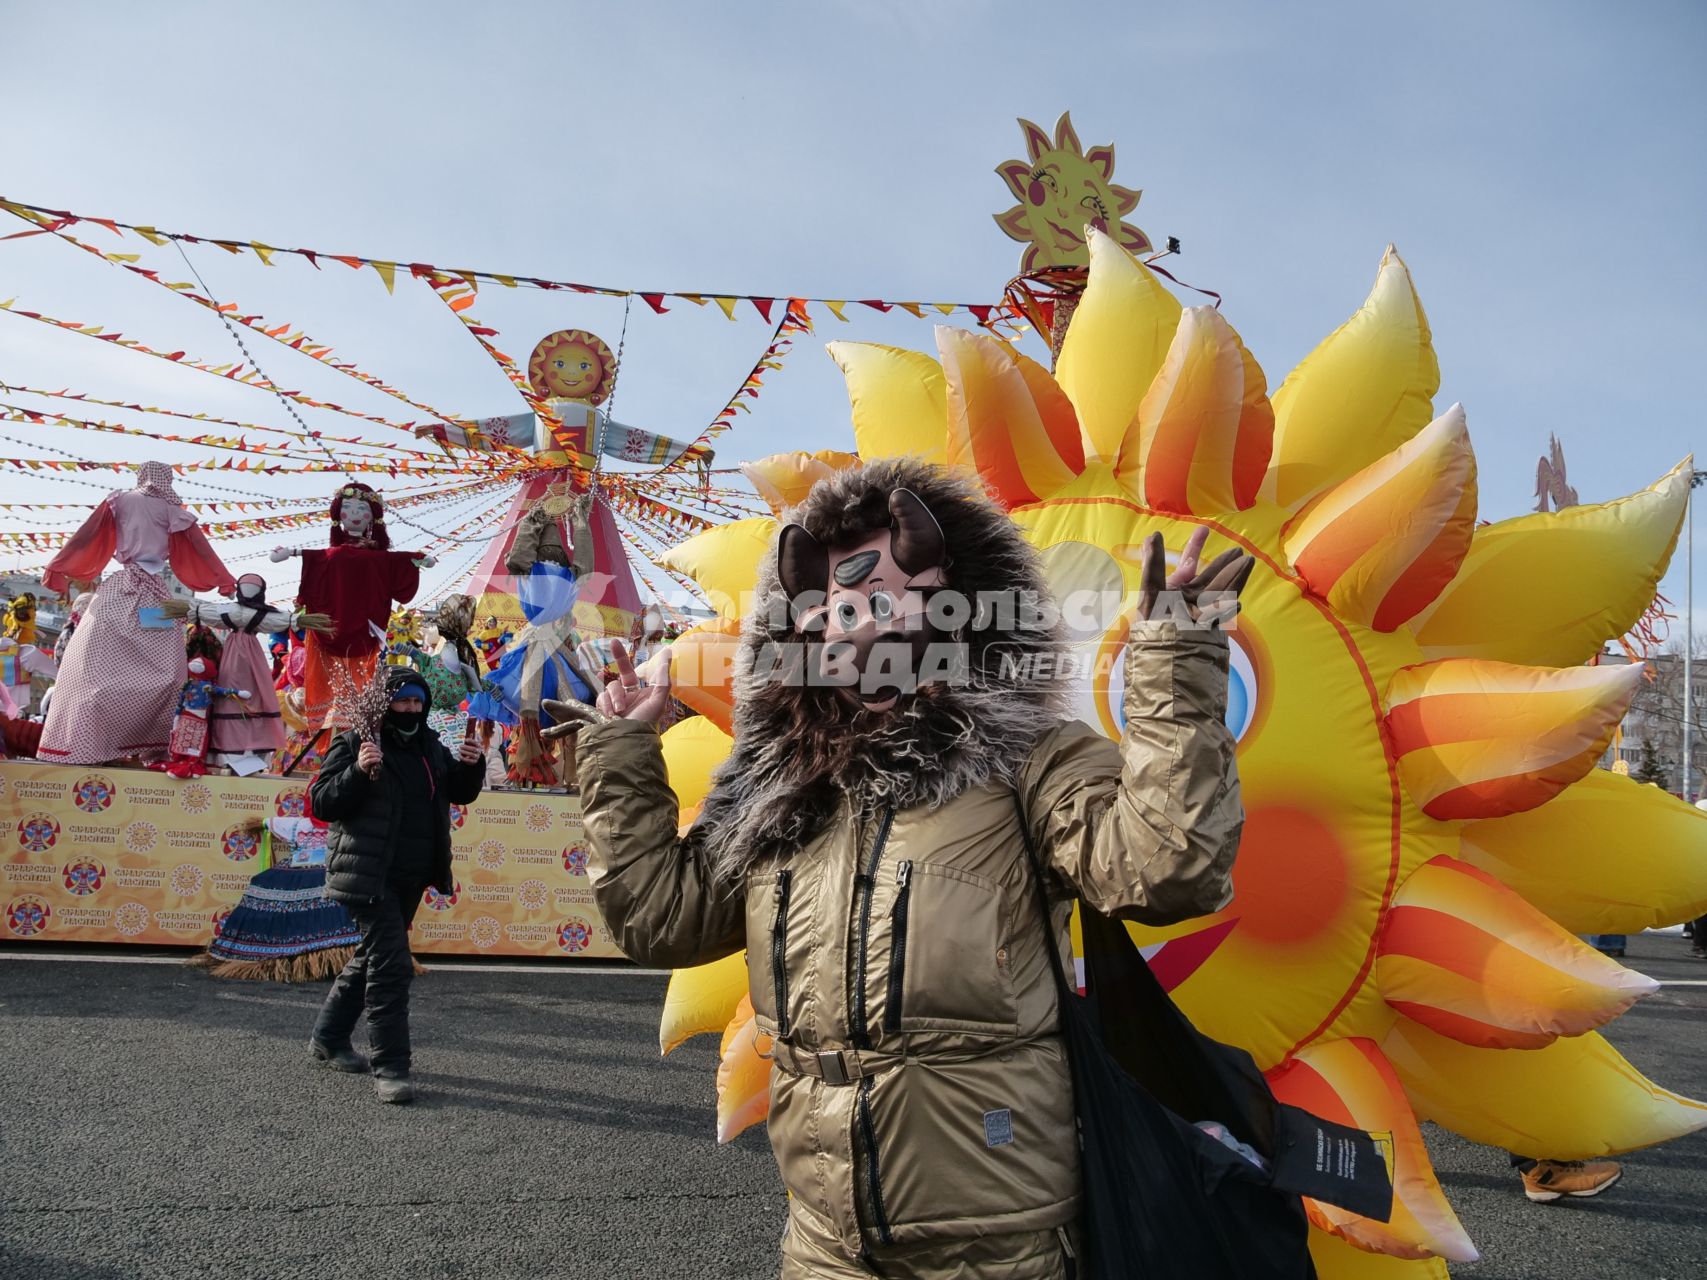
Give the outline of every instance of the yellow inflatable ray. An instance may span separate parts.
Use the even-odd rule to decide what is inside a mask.
[[[1236,744],[1246,818],[1228,909],[1163,930],[1135,930],[1159,979],[1202,1030],[1248,1049],[1281,1089],[1298,1089],[1328,1113],[1393,1131],[1403,1213],[1385,1225],[1316,1212],[1317,1225],[1400,1258],[1364,1253],[1319,1229],[1311,1243],[1324,1277],[1434,1277],[1473,1249],[1437,1192],[1411,1110],[1482,1140],[1543,1156],[1577,1156],[1659,1142],[1707,1122],[1707,1109],[1644,1082],[1592,1032],[1650,985],[1563,936],[1536,908],[1569,928],[1614,931],[1697,913],[1707,901],[1707,815],[1591,767],[1639,672],[1634,667],[1571,668],[1635,618],[1671,552],[1682,492],[1676,475],[1627,503],[1485,529],[1465,543],[1475,512],[1474,460],[1459,409],[1429,422],[1438,377],[1426,322],[1402,263],[1390,252],[1365,309],[1315,351],[1275,398],[1274,454],[1253,498],[1240,449],[1261,437],[1260,371],[1215,318],[1183,313],[1137,262],[1093,232],[1090,278],[1051,389],[1042,368],[955,336],[941,344],[946,360],[878,348],[841,348],[865,457],[950,448],[950,404],[957,404],[953,450],[1006,499],[1056,591],[1101,602],[1072,620],[1083,679],[1070,689],[1072,712],[1111,737],[1123,731],[1123,659],[1142,543],[1156,531],[1174,556],[1198,527],[1211,530],[1206,555],[1237,546],[1257,560],[1231,640],[1227,722]],[[766,1065],[743,1014],[729,1023],[719,1108],[720,1133],[763,1116]],[[1569,650],[1493,609],[1509,563],[1532,591],[1523,606],[1569,637]],[[697,564],[709,581],[753,580],[760,544],[732,537],[728,565]],[[1500,634],[1490,653],[1480,651],[1473,597]],[[1068,420],[1080,424],[1083,462],[1060,442]],[[1607,607],[1582,608],[1584,582]],[[897,405],[892,422],[872,418],[875,405]]]
[[[712,772],[726,758],[733,746],[733,740],[706,717],[696,716],[682,721],[664,732],[660,739],[669,782],[682,809],[700,805],[710,790]]]
[[[674,971],[669,982],[660,1027],[660,1055],[666,1055],[688,1039],[696,1035],[722,1032],[734,1016],[747,991],[747,974],[744,951],[708,964]]]
[[[1106,236],[1093,231],[1090,235],[1090,277],[1063,343],[1055,378],[1075,409],[1083,434],[1085,459],[1113,461],[1155,375],[1162,367],[1181,314],[1181,304],[1161,285],[1159,278]]]
[[[1592,660],[1605,642],[1625,634],[1653,600],[1656,587],[1675,546],[1685,514],[1692,459],[1687,459],[1644,492],[1603,504],[1574,506],[1557,513],[1533,514],[1478,529],[1458,577],[1416,621],[1416,638],[1430,657],[1469,656],[1560,667]]]
[[[940,367],[931,358],[915,352],[874,344],[832,342],[826,349],[842,370],[847,383],[857,452],[864,458],[916,455],[934,462],[945,462],[946,388]]]
[[[1490,873],[1573,934],[1630,933],[1686,921],[1707,912],[1707,814],[1657,789],[1597,768],[1541,808],[1503,818],[1471,823],[1463,827],[1461,856],[1472,865]]]
[[[732,733],[733,679],[740,624],[736,619],[720,618],[683,632],[672,644],[672,689],[675,697],[691,710],[705,717],[725,733]]]
[[[822,450],[814,453],[783,453],[739,465],[741,471],[777,516],[803,499],[817,481],[837,471],[858,464],[857,456],[835,450]]]
[[[667,552],[661,559],[661,563],[689,577],[704,590],[714,609],[725,618],[740,617],[756,583],[757,567],[775,535],[777,524],[773,518],[759,517],[736,521],[708,529]]]
[[[1382,1045],[1419,1113],[1478,1143],[1539,1158],[1556,1159],[1597,1158],[1669,1140],[1707,1127],[1707,1106],[1661,1089],[1646,1079],[1597,1033],[1557,1040],[1544,1048],[1523,1052],[1474,1048],[1436,1034],[1415,1023],[1401,1019]]]
[[[1312,1230],[1310,1234],[1310,1252],[1321,1280],[1449,1280],[1449,1269],[1441,1258],[1413,1260],[1364,1251],[1324,1231]]]
[[[1428,323],[1408,270],[1392,245],[1387,247],[1374,288],[1361,309],[1305,358],[1274,393],[1274,456],[1263,494],[1286,508],[1296,508],[1313,495],[1403,443],[1430,421],[1439,374]]]

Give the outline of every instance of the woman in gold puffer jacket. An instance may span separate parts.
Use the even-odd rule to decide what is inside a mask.
[[[1061,715],[1060,642],[1037,560],[1008,517],[962,479],[914,460],[875,463],[823,480],[794,512],[761,576],[742,640],[732,749],[694,826],[681,838],[655,726],[669,704],[667,664],[642,688],[628,667],[600,700],[608,720],[580,733],[578,760],[597,903],[622,950],[641,963],[680,968],[747,949],[752,1005],[774,1052],[769,1134],[790,1200],[784,1277],[980,1275],[1042,1280],[1069,1275],[1080,1180],[1071,1083],[1046,945],[1068,954],[1067,921],[1075,894],[1110,915],[1162,925],[1225,907],[1242,820],[1232,739],[1224,724],[1229,642],[1218,624],[1233,615],[1250,563],[1230,553],[1198,572],[1196,540],[1164,585],[1160,541],[1153,539],[1125,664],[1125,733],[1118,744]],[[1021,821],[1044,862],[1056,936],[1043,936]]]

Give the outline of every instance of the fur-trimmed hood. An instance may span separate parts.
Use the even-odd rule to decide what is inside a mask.
[[[861,808],[939,806],[969,789],[989,782],[1012,783],[1036,741],[1062,718],[1059,687],[1014,679],[1029,657],[1058,649],[1061,639],[1053,625],[1024,626],[1023,613],[995,608],[963,628],[967,667],[963,679],[926,685],[888,712],[853,711],[832,689],[776,678],[775,672],[805,667],[775,657],[802,656],[806,641],[793,630],[773,545],[762,565],[740,643],[735,676],[734,749],[715,775],[698,826],[720,879],[733,885],[758,858],[794,851],[823,828],[846,794]],[[938,519],[946,543],[948,588],[966,598],[1049,600],[1039,560],[1007,515],[966,477],[915,458],[873,462],[824,478],[782,522],[799,524],[825,546],[849,546],[890,525],[889,496],[900,487],[914,492]]]

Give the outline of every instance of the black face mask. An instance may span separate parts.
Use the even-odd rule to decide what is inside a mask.
[[[412,740],[425,724],[427,718],[425,712],[403,713],[388,709],[384,719],[385,726],[400,738],[406,741]]]

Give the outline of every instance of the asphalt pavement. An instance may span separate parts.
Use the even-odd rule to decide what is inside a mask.
[[[678,1277],[751,1279],[774,1275],[785,1205],[762,1128],[720,1148],[714,1140],[715,1038],[701,1038],[660,1060],[656,1025],[665,982],[661,975],[568,969],[436,969],[415,984],[417,1105],[391,1109],[375,1103],[368,1080],[312,1068],[305,1042],[323,988],[216,981],[176,963],[88,962],[0,950],[0,1276],[48,1280],[188,1280],[193,1277],[335,1280]],[[1577,1276],[1696,1277],[1707,1254],[1707,1135],[1629,1156],[1623,1183],[1596,1200],[1540,1207],[1526,1202],[1502,1154],[1427,1128],[1440,1177],[1485,1259],[1453,1273],[1481,1280]],[[1707,1097],[1707,965],[1682,959],[1686,943],[1672,935],[1635,938],[1629,963],[1658,978],[1704,985],[1670,985],[1615,1024],[1610,1037],[1647,1074],[1681,1093]]]

